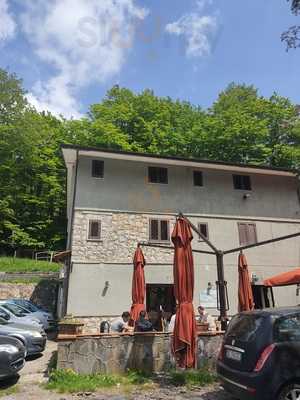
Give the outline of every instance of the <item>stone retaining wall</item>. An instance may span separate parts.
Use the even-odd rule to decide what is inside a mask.
[[[37,283],[30,283],[26,284],[20,283],[16,283],[0,282],[0,299],[18,298],[22,298],[27,299],[32,301],[36,304],[47,309],[55,314],[56,314],[58,285],[58,280],[52,279],[43,279]]]
[[[146,334],[137,334],[103,335],[92,337],[81,337],[60,339],[58,343],[58,358],[57,369],[71,369],[80,374],[92,374],[97,372],[104,373],[125,373],[128,369],[132,369],[147,372],[160,372],[168,370],[175,364],[171,352],[171,341],[172,335],[167,333],[148,333]],[[217,358],[222,339],[222,335],[207,335],[198,336],[198,346],[197,350],[198,368],[205,365],[214,366]]]

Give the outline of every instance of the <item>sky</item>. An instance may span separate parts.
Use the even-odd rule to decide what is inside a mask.
[[[262,96],[270,96],[274,91],[298,104],[300,100],[299,70],[300,66],[300,49],[286,52],[285,46],[280,40],[280,34],[290,26],[300,23],[300,17],[292,16],[288,0],[108,0],[0,0],[0,67],[16,73],[23,81],[29,101],[39,110],[46,110],[66,118],[78,118],[84,116],[90,105],[101,101],[110,88],[117,84],[137,92],[151,88],[156,95],[185,100],[205,108],[209,108],[230,82],[254,85]]]

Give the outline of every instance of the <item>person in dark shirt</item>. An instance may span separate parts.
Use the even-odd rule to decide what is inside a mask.
[[[135,332],[146,332],[153,331],[153,327],[151,322],[147,319],[146,318],[146,311],[141,311],[139,317],[140,318],[136,321],[135,328]]]

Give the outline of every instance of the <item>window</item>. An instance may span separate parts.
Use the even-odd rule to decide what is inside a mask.
[[[203,186],[203,176],[202,171],[193,171],[193,176],[194,186]]]
[[[167,184],[168,182],[168,170],[167,168],[155,167],[148,167],[148,181],[151,183],[158,183]]]
[[[101,238],[101,221],[97,220],[89,220],[89,227],[88,236],[88,240],[100,240]]]
[[[199,223],[198,225],[198,229],[206,239],[209,239],[208,228],[208,224],[206,223]],[[202,239],[199,234],[199,240],[203,240]]]
[[[233,181],[234,189],[243,190],[251,190],[251,181],[250,176],[244,175],[233,175]]]
[[[263,325],[264,319],[261,315],[254,315],[256,314],[248,315],[238,314],[232,318],[226,332],[226,337],[238,338],[239,341],[244,342],[250,342],[257,339],[257,333]]]
[[[300,314],[295,314],[297,315],[292,315],[281,318],[276,321],[274,327],[274,332],[275,340],[279,341],[280,342],[287,342],[285,341],[291,342],[300,341]]]
[[[256,224],[254,223],[238,223],[239,239],[240,245],[244,245],[253,244],[257,242]]]
[[[152,241],[169,241],[169,221],[167,220],[162,220],[152,219],[150,220],[149,229],[149,240]]]
[[[92,160],[92,177],[99,178],[103,178],[104,174],[104,161],[98,160]]]

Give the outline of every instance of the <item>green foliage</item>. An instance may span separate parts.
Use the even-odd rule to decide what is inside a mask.
[[[59,272],[60,265],[56,263],[51,263],[44,261],[36,261],[32,259],[19,258],[7,257],[0,257],[0,272],[14,273],[19,272],[29,273],[32,272]]]
[[[49,381],[45,388],[52,390],[55,390],[61,393],[75,393],[87,391],[90,392],[94,392],[99,389],[103,389],[116,387],[124,388],[128,386],[144,385],[150,382],[150,379],[141,373],[132,371],[125,375],[96,374],[90,375],[80,375],[71,370],[53,370],[50,374]]]
[[[0,69],[0,252],[9,253],[21,249],[50,249],[61,250],[65,248],[66,238],[66,198],[65,187],[66,175],[60,149],[61,143],[66,143],[157,154],[199,158],[211,160],[295,168],[300,167],[300,120],[296,108],[289,100],[275,93],[269,98],[261,97],[254,87],[232,83],[222,92],[210,109],[204,110],[187,102],[158,97],[149,89],[137,94],[127,89],[116,86],[109,90],[102,102],[91,106],[87,116],[79,120],[62,120],[45,113],[39,113],[28,105],[21,81],[14,75]]]
[[[195,386],[204,386],[212,384],[216,381],[216,375],[207,369],[203,368],[198,370],[175,371],[171,371],[171,378],[170,383],[176,386],[186,386],[190,387]]]

